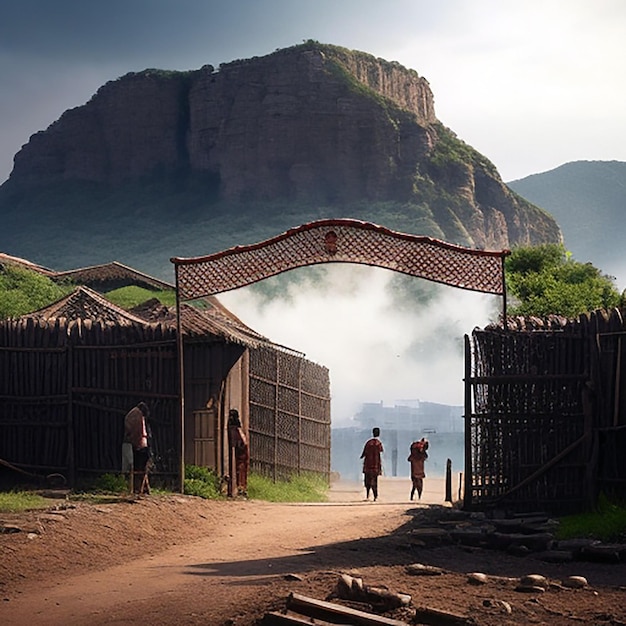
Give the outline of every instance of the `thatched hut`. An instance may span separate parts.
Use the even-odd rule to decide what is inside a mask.
[[[71,485],[102,473],[119,472],[123,415],[140,400],[150,404],[157,473],[164,481],[177,483],[183,463],[209,467],[221,475],[228,474],[229,461],[225,435],[227,410],[237,407],[250,438],[251,468],[274,478],[308,470],[326,475],[330,472],[330,402],[328,369],[306,360],[302,354],[277,345],[245,325],[215,298],[206,298],[197,306],[181,306],[181,325],[184,347],[184,412],[181,417],[176,311],[153,300],[129,312],[108,301],[105,295],[83,284],[58,302],[18,319],[0,322],[0,461],[29,475],[63,474]],[[154,290],[172,289],[171,285],[116,263],[59,273],[18,259],[28,269],[40,270],[54,280],[69,280],[89,284],[103,291],[131,284]],[[4,255],[3,263],[15,258]]]

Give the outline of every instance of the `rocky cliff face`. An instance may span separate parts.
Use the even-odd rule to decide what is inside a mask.
[[[86,105],[70,110],[45,131],[35,134],[15,157],[15,166],[6,187],[28,193],[59,181],[86,181],[113,188],[127,182],[171,174],[197,176],[213,185],[218,203],[294,203],[337,208],[337,216],[348,216],[349,208],[381,202],[417,206],[430,213],[446,239],[480,247],[507,247],[513,244],[560,240],[560,230],[550,216],[515,196],[505,187],[492,164],[459,140],[437,121],[429,83],[415,72],[360,52],[310,42],[261,57],[183,73],[148,70],[105,84]]]

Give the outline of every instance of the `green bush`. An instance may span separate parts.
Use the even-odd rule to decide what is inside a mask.
[[[219,478],[213,470],[203,467],[193,465],[185,466],[184,494],[191,495],[208,499],[219,499],[222,497]]]
[[[32,312],[49,305],[71,292],[73,287],[68,284],[57,284],[47,277],[37,272],[16,266],[7,265],[0,268],[0,319],[13,318]]]
[[[113,474],[107,473],[96,478],[91,486],[90,490],[99,493],[123,493],[129,491],[129,483],[127,478],[121,474]]]

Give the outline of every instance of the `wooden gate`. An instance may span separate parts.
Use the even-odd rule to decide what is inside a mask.
[[[626,406],[622,392],[626,379],[621,363],[626,354],[622,339],[624,335],[622,318],[617,310],[610,314],[600,311],[553,329],[508,330],[496,328],[475,331],[465,338],[465,416],[466,432],[464,502],[465,508],[478,509],[499,507],[520,511],[541,509],[562,513],[585,510],[593,504],[600,490],[612,490],[623,495],[626,485],[626,463],[618,445],[626,436]]]

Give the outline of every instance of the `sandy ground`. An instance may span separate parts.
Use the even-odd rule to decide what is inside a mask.
[[[379,498],[377,504],[406,504],[410,502],[411,483],[409,478],[386,477],[382,475],[379,479]],[[361,482],[341,481],[332,485],[329,495],[330,502],[361,502],[365,500],[365,491]],[[445,504],[445,478],[424,478],[424,489],[420,504]]]
[[[446,508],[429,506],[443,503],[443,480],[427,479],[422,503],[408,502],[409,480],[382,478],[379,502],[365,502],[361,485],[339,483],[332,488],[329,504],[281,504],[253,501],[209,502],[185,496],[154,496],[102,505],[76,505],[43,514],[23,514],[12,521],[23,526],[23,533],[0,534],[0,624],[12,626],[133,624],[142,623],[157,625],[200,624],[211,626],[254,626],[268,610],[283,608],[290,591],[323,600],[333,593],[340,573],[361,577],[366,585],[380,585],[412,595],[412,607],[423,605],[473,616],[477,625],[494,626],[502,624],[626,624],[626,567],[563,569],[492,552],[469,552],[453,546],[430,549],[411,543],[410,534],[419,513]],[[591,585],[587,589],[554,591],[537,598],[515,592],[512,576],[538,572],[556,579],[566,573],[588,575]],[[406,565],[417,562],[444,567],[443,576],[422,578],[407,576]],[[468,584],[467,572],[484,571],[491,577],[488,585],[479,588]],[[410,612],[390,615],[410,623]]]

